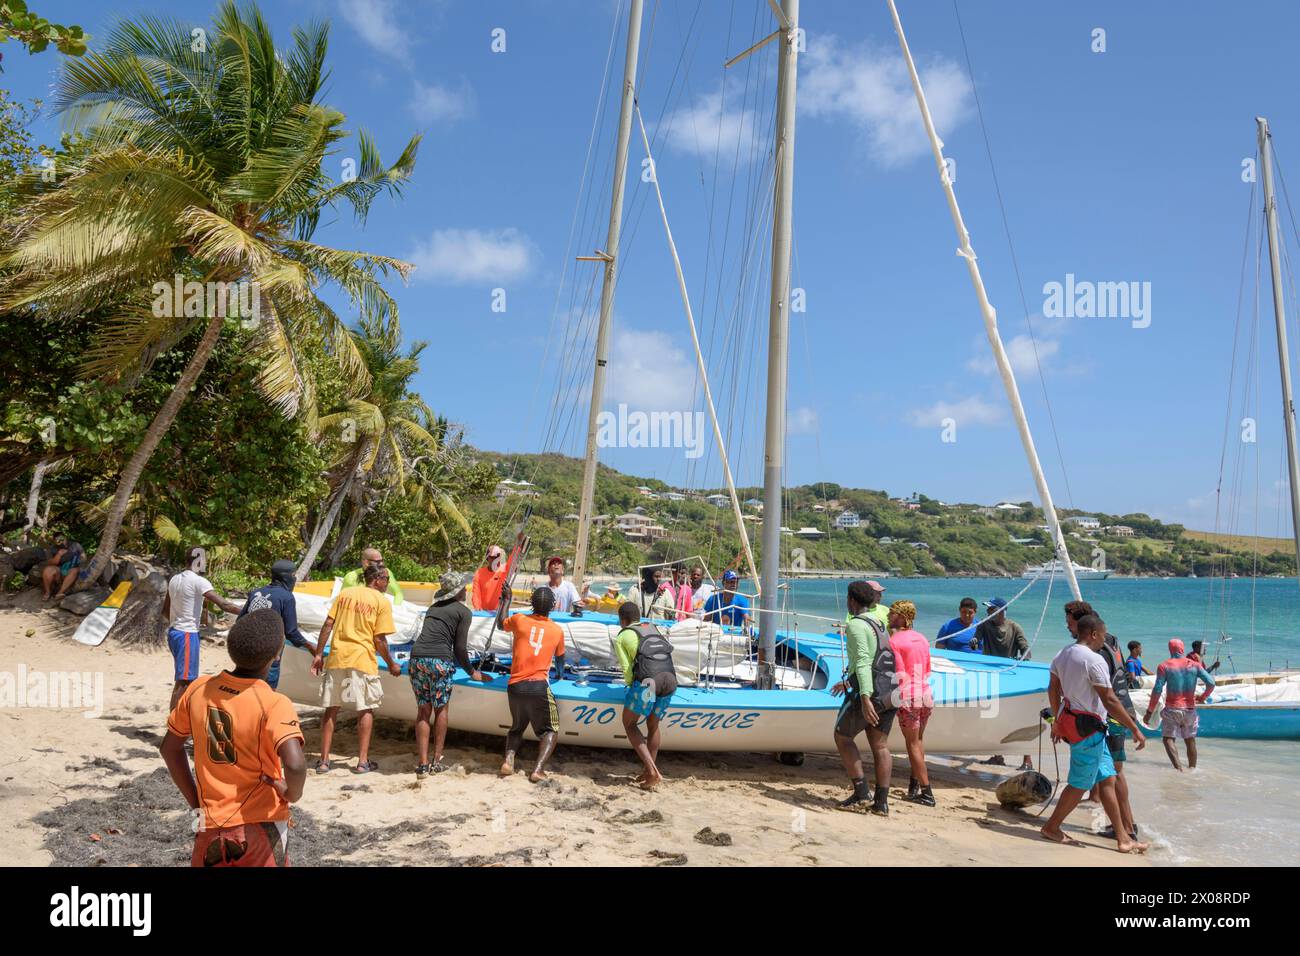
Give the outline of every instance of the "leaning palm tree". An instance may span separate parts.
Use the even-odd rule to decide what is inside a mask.
[[[438,421],[422,399],[410,389],[410,381],[419,370],[419,357],[428,343],[415,342],[403,353],[396,327],[366,317],[350,332],[356,350],[368,372],[369,383],[364,393],[348,398],[338,410],[318,417],[321,436],[339,441],[332,468],[331,491],[307,540],[307,550],[298,568],[299,581],[307,577],[347,503],[351,510],[330,557],[330,564],[337,563],[364,518],[387,493],[405,494],[412,486],[416,462],[439,455],[442,441],[425,426]]]
[[[359,315],[396,329],[398,309],[381,282],[393,272],[406,279],[410,265],[384,255],[336,249],[311,241],[322,212],[343,204],[361,221],[380,193],[398,194],[413,170],[419,137],[410,140],[395,163],[385,167],[371,138],[359,132],[353,145],[355,174],[335,183],[322,167],[347,135],[342,114],[317,101],[326,77],[327,25],[295,30],[290,48],[281,52],[257,7],[225,2],[208,33],[176,21],[149,17],[116,26],[101,50],[64,64],[52,101],[79,135],[52,187],[30,176],[27,200],[0,237],[0,309],[38,304],[56,313],[79,316],[103,308],[111,316],[86,364],[87,374],[128,382],[143,373],[158,355],[197,334],[191,358],[125,467],[108,512],[97,552],[83,579],[91,583],[111,557],[131,496],[152,453],[173,421],[223,333],[251,327],[250,344],[268,359],[257,385],[282,412],[292,415],[311,384],[295,362],[295,344],[320,340],[354,381],[364,383],[366,367],[343,323],[318,293],[331,284],[347,294]],[[238,310],[230,307],[235,282],[251,292]]]

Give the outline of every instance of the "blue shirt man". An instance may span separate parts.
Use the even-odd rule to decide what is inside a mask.
[[[748,599],[735,591],[738,581],[738,575],[735,571],[729,570],[723,573],[721,590],[713,594],[704,605],[704,620],[711,623],[726,624],[739,627],[744,625],[750,613],[750,604]]]
[[[251,612],[268,608],[273,609],[282,617],[286,639],[296,647],[308,649],[314,653],[315,647],[304,638],[298,626],[293,588],[296,584],[296,568],[293,562],[288,560],[278,560],[271,567],[271,582],[250,592],[245,604],[238,617],[242,617]],[[278,686],[280,659],[278,655],[265,679],[273,690]]]
[[[949,621],[942,626],[937,634],[936,647],[952,651],[973,652],[977,625],[975,619],[977,604],[973,598],[966,597],[962,599],[959,605],[959,616]]]

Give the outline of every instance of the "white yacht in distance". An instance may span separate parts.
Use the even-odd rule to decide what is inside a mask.
[[[1030,580],[1053,576],[1064,577],[1064,567],[1059,558],[1040,565],[1028,567],[1022,575],[1022,579]],[[1072,561],[1071,563],[1076,579],[1082,581],[1105,580],[1110,574],[1110,570],[1092,568]]]

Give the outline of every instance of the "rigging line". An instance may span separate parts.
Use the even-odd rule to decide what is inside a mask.
[[[1024,313],[1050,426],[1052,431],[1062,475],[1071,509],[1075,506],[1064,457],[1044,374],[1019,265],[1012,239],[1008,216],[994,161],[980,97],[973,73],[973,67],[958,7],[957,0],[953,0],[953,6],[966,63],[968,75],[990,166],[991,176],[1002,219],[1009,252]]]
[[[559,305],[570,266],[574,237],[583,198],[586,193],[586,184],[595,142],[604,108],[604,100],[612,65],[619,22],[624,2],[619,0],[611,30],[605,68],[596,102],[596,107],[588,143],[587,152],[571,218],[569,235],[566,243],[564,260],[553,306],[546,347],[541,368],[546,368],[550,345],[554,337],[554,327],[559,315]],[[533,399],[530,403],[530,408],[537,408],[542,376],[538,375],[535,381]],[[516,472],[520,458],[518,452],[510,471],[511,477]]]
[[[707,378],[703,355],[700,350],[698,336],[681,265],[673,240],[657,175],[652,180],[677,274],[680,289],[690,328],[698,365],[698,370],[702,381],[722,465],[750,571],[757,578],[757,571],[736,492],[717,416]],[[634,102],[639,128],[647,156],[652,156],[641,112]]]

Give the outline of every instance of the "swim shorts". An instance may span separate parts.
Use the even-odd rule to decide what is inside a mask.
[[[1162,714],[1161,737],[1166,738],[1189,739],[1196,738],[1199,726],[1199,716],[1195,708],[1175,708],[1165,707]]]
[[[652,717],[663,719],[671,702],[671,697],[677,688],[676,675],[669,673],[661,673],[652,678],[629,685],[623,706],[642,717]]]
[[[194,681],[199,675],[200,638],[198,632],[185,632],[170,627],[167,634],[168,644],[174,659],[174,681]]]
[[[917,707],[899,707],[898,712],[898,719],[901,727],[907,729],[919,729],[924,730],[932,713],[932,708],[927,706]]]
[[[521,681],[507,686],[507,698],[512,720],[511,734],[522,733],[529,725],[538,737],[544,734],[558,732],[559,726],[558,710],[547,679]]]
[[[430,705],[437,709],[448,706],[452,691],[452,679],[456,668],[454,662],[445,658],[422,657],[411,657],[409,665],[409,675],[417,704]]]
[[[1070,745],[1070,761],[1068,779],[1068,785],[1081,790],[1090,790],[1097,784],[1117,773],[1107,745],[1106,735],[1099,731],[1079,742]]]

